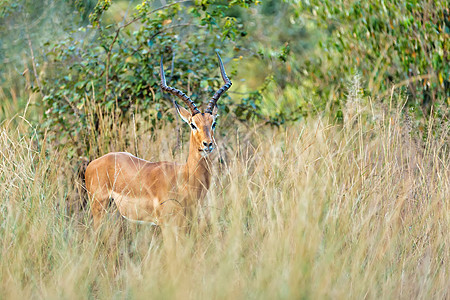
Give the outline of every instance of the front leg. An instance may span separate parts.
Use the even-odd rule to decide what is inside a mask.
[[[186,216],[186,210],[182,203],[175,199],[168,199],[160,204],[158,223],[162,224],[162,226],[173,226],[181,228],[185,228],[188,224]]]
[[[107,192],[103,191],[100,191],[95,193],[89,197],[90,199],[90,207],[93,218],[94,226],[94,230],[97,231],[107,210],[110,201],[111,201],[109,196]]]

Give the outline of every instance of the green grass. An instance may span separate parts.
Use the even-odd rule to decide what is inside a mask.
[[[189,233],[175,242],[166,240],[152,227],[127,225],[113,213],[109,215],[105,235],[95,236],[89,210],[79,210],[77,203],[80,199],[80,181],[76,174],[79,159],[67,159],[74,150],[70,146],[60,149],[45,143],[43,138],[29,135],[29,125],[23,119],[2,122],[0,129],[0,213],[0,287],[2,298],[42,298],[46,299],[93,298],[169,298],[190,299],[233,298],[272,299],[276,298],[391,299],[444,299],[449,297],[449,252],[450,192],[448,126],[440,126],[440,133],[426,141],[415,139],[410,124],[403,122],[400,111],[380,109],[356,103],[344,112],[345,124],[335,124],[324,118],[316,117],[281,128],[228,126],[225,121],[218,128],[219,137],[213,184],[204,202],[199,204],[198,220]],[[172,152],[176,145],[176,131],[170,124],[150,135],[144,121],[138,118],[139,126],[117,126],[111,133],[106,129],[90,142],[99,144],[100,152],[126,150],[152,160],[184,160],[187,153],[186,145]],[[125,228],[120,234],[116,223]]]

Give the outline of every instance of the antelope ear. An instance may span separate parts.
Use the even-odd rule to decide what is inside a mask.
[[[187,110],[176,103],[175,104],[176,108],[179,115],[183,121],[189,124],[192,117],[191,113]]]
[[[214,117],[215,120],[219,115],[218,114],[218,107],[219,106],[215,105],[212,112],[212,116]]]

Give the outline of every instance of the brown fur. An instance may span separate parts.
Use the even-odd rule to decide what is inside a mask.
[[[196,124],[197,130],[191,130],[188,163],[180,164],[173,162],[149,162],[124,152],[117,152],[109,153],[91,162],[87,167],[85,176],[86,186],[89,195],[91,210],[94,220],[94,227],[98,228],[108,205],[109,199],[113,199],[121,215],[128,219],[135,221],[152,222],[159,225],[166,222],[170,219],[175,219],[178,226],[186,218],[188,210],[192,209],[205,195],[211,183],[210,160],[207,154],[213,149],[203,145],[213,145],[213,131],[212,126],[215,121],[217,109],[212,113],[198,114],[193,115],[184,108],[177,106],[178,111],[183,120],[189,124]]]

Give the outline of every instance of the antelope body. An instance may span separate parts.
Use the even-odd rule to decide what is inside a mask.
[[[226,74],[220,57],[217,53],[222,77],[225,83],[213,96],[204,113],[200,112],[191,99],[182,92],[166,85],[162,58],[160,63],[161,88],[183,100],[191,111],[189,111],[180,106],[175,102],[176,109],[183,121],[189,124],[191,129],[188,158],[186,164],[179,164],[175,162],[150,162],[124,152],[115,152],[109,153],[91,162],[86,169],[85,177],[86,187],[89,195],[91,210],[94,220],[94,227],[98,228],[105,213],[110,200],[113,199],[121,215],[125,218],[132,221],[153,223],[159,225],[173,218],[178,226],[196,203],[204,197],[210,185],[211,179],[211,161],[208,155],[213,151],[215,122],[217,117],[217,100],[232,85]]]

